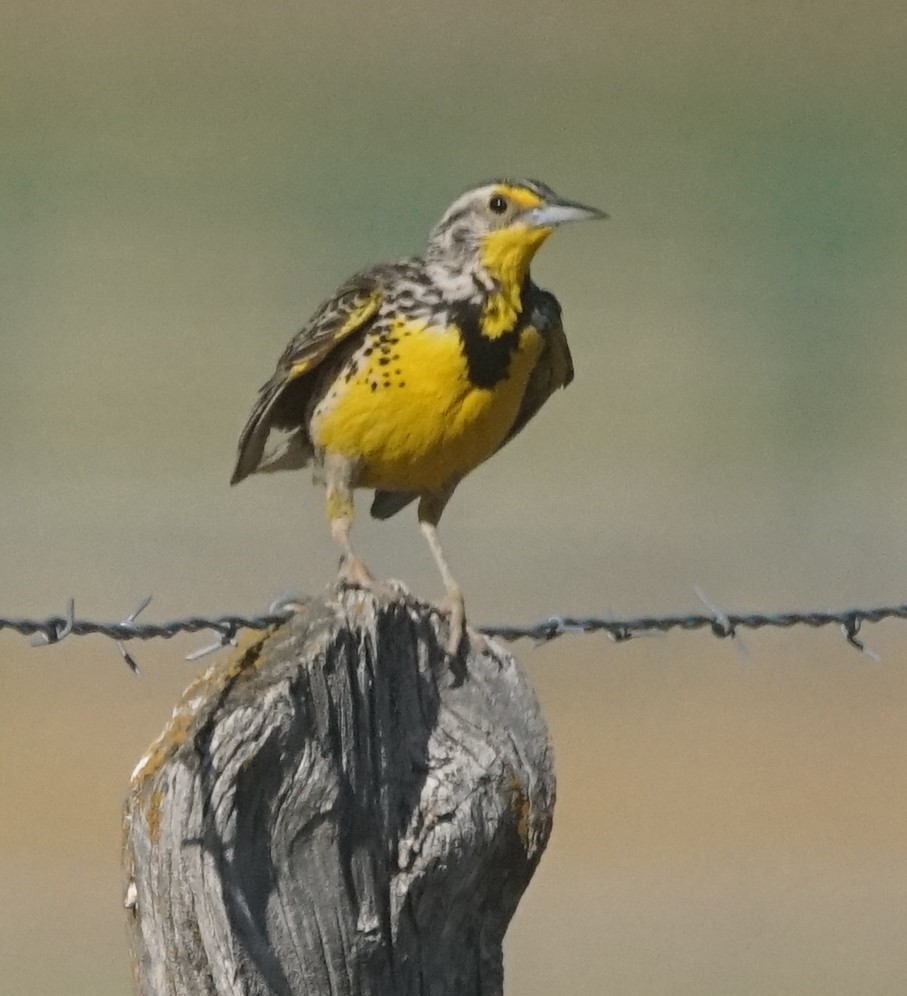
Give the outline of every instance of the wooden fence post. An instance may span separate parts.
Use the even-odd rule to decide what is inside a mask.
[[[189,686],[166,729],[135,769],[125,810],[126,899],[138,991],[144,996],[485,996],[503,991],[502,944],[505,931],[551,832],[554,780],[549,741],[534,693],[514,659],[495,645],[475,646],[454,666],[443,658],[444,627],[436,612],[407,594],[340,589],[307,603],[288,623],[242,647]]]

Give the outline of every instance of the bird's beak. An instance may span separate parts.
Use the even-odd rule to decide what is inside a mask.
[[[590,220],[607,219],[608,215],[600,210],[576,202],[558,198],[531,209],[524,213],[523,218],[528,226],[534,228],[545,228],[554,227],[568,222]]]

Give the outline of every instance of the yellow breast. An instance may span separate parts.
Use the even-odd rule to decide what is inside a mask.
[[[409,321],[397,323],[379,335],[371,334],[328,389],[311,417],[310,436],[316,448],[357,458],[360,467],[356,485],[394,490],[440,491],[490,457],[504,441],[518,413],[530,374],[541,350],[541,337],[533,326],[522,329],[504,377],[491,388],[476,387],[472,382],[457,328],[440,328]]]

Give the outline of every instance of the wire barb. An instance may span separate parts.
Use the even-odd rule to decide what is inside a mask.
[[[863,641],[857,637],[862,625],[862,618],[855,614],[853,614],[846,619],[842,626],[842,630],[845,636],[846,641],[853,647],[871,659],[877,662],[880,660],[880,656],[873,650],[865,645]]]
[[[699,599],[710,611],[712,615],[712,632],[716,637],[733,639],[736,635],[735,628],[728,617],[704,592],[698,585],[693,585],[694,591]]]
[[[191,662],[199,659],[228,645],[237,646],[236,636],[240,626],[235,619],[226,621],[214,621],[211,628],[221,632],[219,639],[186,655],[185,660]]]
[[[135,659],[125,646],[123,640],[117,640],[116,645],[123,659],[134,675],[139,676],[141,672]],[[134,624],[137,618],[151,602],[153,596],[149,595],[140,601],[136,608],[121,622],[121,626],[129,626]]]
[[[30,644],[35,647],[50,645],[60,642],[73,632],[75,620],[74,598],[70,597],[67,602],[67,611],[65,617],[52,617],[46,620],[32,623],[32,631],[36,633]]]

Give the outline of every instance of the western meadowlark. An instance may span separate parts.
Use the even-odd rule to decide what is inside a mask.
[[[556,297],[533,284],[528,271],[533,256],[554,228],[565,222],[606,217],[601,211],[558,197],[549,187],[535,180],[499,180],[472,188],[457,199],[430,234],[425,255],[361,271],[324,302],[287,347],[272,378],[263,385],[240,438],[232,484],[255,472],[300,468],[312,461],[327,490],[327,509],[333,536],[343,551],[342,576],[366,587],[374,580],[350,545],[354,488],[375,488],[371,515],[385,520],[418,497],[418,519],[443,579],[449,616],[448,653],[457,654],[465,632],[464,600],[440,545],[436,527],[458,482],[519,432],[555,390],[570,383],[574,371]]]

